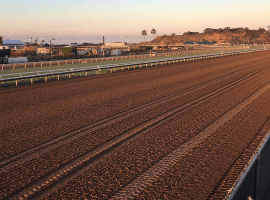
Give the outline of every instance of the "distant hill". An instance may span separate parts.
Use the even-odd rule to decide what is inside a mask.
[[[186,42],[191,42],[189,41],[198,42],[206,42],[204,43],[210,42],[216,44],[223,44],[221,43],[228,44],[262,44],[267,43],[268,45],[270,38],[270,31],[266,31],[265,29],[261,28],[257,30],[251,30],[247,28],[235,28],[231,29],[230,27],[227,27],[223,29],[213,29],[209,28],[205,29],[203,33],[195,32],[186,32],[182,35],[177,35],[173,36],[169,35],[158,36],[153,40],[149,43],[173,44],[171,43],[178,44],[183,44]]]

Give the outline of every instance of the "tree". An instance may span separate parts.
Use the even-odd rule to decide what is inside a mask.
[[[145,41],[145,37],[147,34],[146,30],[143,30],[141,34],[144,36],[144,43]]]
[[[77,59],[77,47],[72,47],[71,53],[74,53]]]
[[[175,33],[172,33],[170,37],[170,39],[172,42],[172,43],[174,47],[174,43]]]
[[[153,33],[153,40],[154,38],[154,34],[156,34],[156,29],[152,29],[151,32],[152,35]]]
[[[205,34],[212,34],[213,33],[213,29],[211,28],[206,28],[204,31]]]
[[[265,37],[266,43],[269,43],[270,37],[270,26],[267,27],[268,29],[265,34],[266,36]]]
[[[222,33],[223,31],[223,29],[221,28],[219,28],[215,31],[218,33]]]
[[[230,29],[230,27],[225,27],[223,30],[223,31],[226,35],[226,41],[228,44],[228,40]]]
[[[265,33],[266,30],[265,29],[260,27],[258,30],[258,33],[261,34]]]
[[[230,32],[230,27],[226,27],[222,30],[226,33]]]
[[[247,27],[243,29],[244,34],[242,43],[247,44],[249,44],[250,40],[250,31],[248,27]]]

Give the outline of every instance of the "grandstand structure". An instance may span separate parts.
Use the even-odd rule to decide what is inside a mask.
[[[114,42],[112,43],[106,43],[100,47],[102,48],[101,49],[117,50],[120,50],[125,52],[129,52],[131,48],[130,45],[129,45],[125,42]]]
[[[23,49],[25,45],[25,43],[19,40],[3,40],[3,42],[2,46],[5,47],[13,48],[17,47],[15,48],[19,48]]]

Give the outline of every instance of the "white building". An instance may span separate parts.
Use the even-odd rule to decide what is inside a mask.
[[[112,50],[111,53],[111,55],[116,56],[121,56],[122,55],[122,51],[120,50]]]
[[[100,47],[103,49],[103,48],[106,49],[115,50],[113,49],[117,50],[126,51],[130,51],[130,47],[127,43],[123,42],[116,42],[112,43],[106,43]]]
[[[49,54],[51,49],[47,48],[37,48],[37,54]]]
[[[78,45],[78,43],[74,42],[76,43],[71,43],[70,46],[73,47],[77,47]]]
[[[14,47],[19,48],[23,48],[25,46],[24,42],[23,42],[19,40],[4,40],[3,43],[3,47],[16,48]]]

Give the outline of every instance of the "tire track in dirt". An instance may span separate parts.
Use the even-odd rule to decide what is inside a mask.
[[[270,88],[270,83],[259,90],[240,104],[235,107],[214,122],[190,140],[183,144],[177,149],[162,159],[156,164],[149,169],[138,177],[128,185],[124,187],[121,191],[112,196],[112,199],[132,199],[136,197],[138,193],[147,187],[153,182],[161,175],[185,155],[193,148],[204,140],[215,131],[222,125],[224,124],[233,117],[250,104],[263,93]]]
[[[59,146],[64,145],[68,142],[74,140],[79,137],[83,136],[98,129],[105,127],[122,120],[137,112],[141,112],[145,110],[152,109],[160,104],[164,104],[168,102],[182,97],[198,90],[201,90],[209,86],[209,84],[215,84],[222,80],[227,78],[235,74],[241,73],[247,69],[241,70],[231,73],[225,75],[215,79],[206,82],[190,88],[174,94],[140,106],[134,108],[126,111],[107,118],[90,125],[78,130],[74,131],[62,136],[53,139],[47,142],[42,144],[26,150],[14,155],[10,156],[6,159],[0,160],[0,173],[8,169],[7,165],[11,165],[13,167],[17,165],[27,161],[33,159],[35,155],[40,155]],[[263,69],[246,76],[252,76],[259,72],[263,70]],[[59,117],[67,113],[64,113],[56,116]],[[29,155],[32,158],[28,158]]]
[[[183,111],[199,103],[203,103],[207,99],[217,94],[226,90],[230,90],[231,87],[235,87],[236,85],[257,74],[259,72],[256,72],[242,78],[218,89],[213,91],[190,102],[182,106],[167,112],[157,117],[150,120],[118,137],[93,151],[90,152],[85,155],[81,156],[74,161],[66,164],[59,169],[37,183],[23,191],[14,197],[10,198],[17,198],[25,196],[29,197],[29,196],[46,189],[43,189],[50,186],[50,184],[54,184],[56,182],[60,182],[56,184],[62,184],[61,181],[57,181],[60,179],[67,179],[63,182],[65,182],[69,180],[75,176],[68,174],[74,170],[72,174],[76,174],[80,173],[83,168],[89,165],[85,164],[90,162],[92,163],[96,162],[100,159],[105,155],[107,155],[107,151],[111,152],[119,148],[128,144],[132,140],[149,130],[153,126],[168,118],[172,117],[179,112]],[[78,172],[74,171],[78,168]]]

